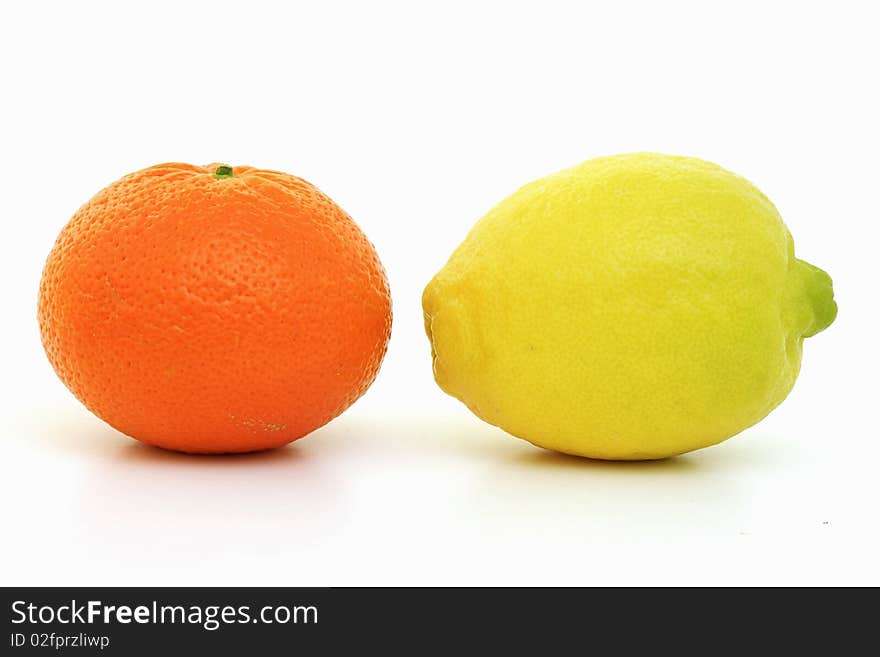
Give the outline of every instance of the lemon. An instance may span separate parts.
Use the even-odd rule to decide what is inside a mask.
[[[557,451],[594,458],[630,460],[662,458],[719,443],[765,417],[791,390],[800,369],[803,339],[828,327],[837,314],[829,275],[794,256],[793,240],[774,205],[750,182],[714,164],[694,158],[648,153],[636,153],[595,159],[528,184],[503,201],[480,220],[423,292],[425,327],[432,345],[434,376],[441,388],[466,404],[478,417],[534,444]]]

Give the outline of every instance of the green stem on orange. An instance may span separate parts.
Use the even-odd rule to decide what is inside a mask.
[[[213,177],[220,179],[225,178],[229,178],[233,177],[233,168],[229,166],[225,165],[220,165],[216,170]]]

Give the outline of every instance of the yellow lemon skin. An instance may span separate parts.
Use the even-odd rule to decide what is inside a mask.
[[[714,164],[694,158],[648,153],[636,153],[595,159],[528,184],[496,206],[478,222],[423,292],[424,323],[432,346],[434,376],[441,388],[466,404],[479,417],[543,448],[599,459],[631,460],[663,458],[719,443],[765,417],[790,392],[800,368],[803,339],[828,327],[837,313],[828,274],[795,257],[792,238],[773,204],[750,182]]]

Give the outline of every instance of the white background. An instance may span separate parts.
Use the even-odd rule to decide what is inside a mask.
[[[0,446],[0,583],[5,584],[239,584],[272,585],[459,584],[880,584],[878,510],[877,350],[878,156],[878,45],[873,3],[667,2],[397,3],[150,2],[4,3],[0,9],[2,280],[2,442]],[[828,331],[806,342],[801,376],[789,399],[763,422],[718,447],[660,463],[598,463],[543,452],[483,423],[434,386],[420,308],[420,291],[477,218],[521,184],[596,155],[650,149],[706,157],[750,178],[774,200],[795,237],[799,256],[825,268],[834,278],[840,317]],[[81,203],[121,174],[172,159],[196,163],[219,161],[285,170],[313,181],[348,211],[376,245],[391,279],[395,320],[389,353],[374,388],[343,416],[290,448],[242,457],[189,457],[141,446],[90,415],[57,380],[41,350],[34,310],[42,264],[59,230]]]

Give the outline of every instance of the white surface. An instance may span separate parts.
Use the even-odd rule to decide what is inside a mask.
[[[463,4],[312,3],[311,9],[256,2],[152,3],[5,3],[0,11],[2,182],[3,351],[0,582],[4,584],[879,584],[877,361],[878,105],[876,67],[880,55],[870,3],[669,3]],[[633,150],[657,150],[706,157],[754,180],[777,204],[795,237],[799,255],[828,270],[834,279],[841,314],[830,330],[806,342],[802,374],[790,398],[764,422],[722,445],[668,462],[611,465],[544,453],[479,421],[433,384],[419,301],[422,288],[479,216],[522,183],[590,157]],[[270,453],[231,458],[186,457],[144,447],[120,435],[86,412],[56,379],[40,347],[34,309],[42,263],[61,227],[80,204],[123,173],[166,160],[247,164],[290,171],[315,182],[353,215],[376,245],[390,277],[396,317],[389,354],[374,388],[344,416],[294,446]]]

